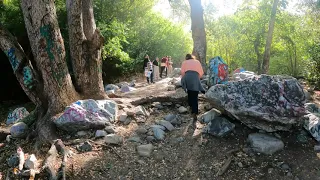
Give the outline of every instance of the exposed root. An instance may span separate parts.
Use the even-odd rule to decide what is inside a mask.
[[[48,152],[49,156],[46,159],[42,168],[42,170],[45,170],[49,175],[49,179],[52,180],[61,179],[65,180],[66,178],[66,173],[65,175],[66,170],[66,166],[67,158],[70,154],[70,151],[68,150],[60,139],[57,139],[51,146],[50,150]],[[59,154],[62,156],[62,161],[60,166],[58,170],[55,165],[59,163],[57,162]]]
[[[162,102],[177,102],[175,103],[181,102],[179,103],[186,101],[187,101],[187,97],[186,96],[180,97],[161,96],[149,96],[151,97],[147,97],[141,98],[131,101],[131,104],[136,106],[138,105],[147,104],[145,103]]]

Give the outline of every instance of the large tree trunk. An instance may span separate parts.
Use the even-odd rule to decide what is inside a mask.
[[[275,21],[277,8],[279,1],[280,0],[274,0],[273,6],[271,14],[271,18],[270,18],[268,34],[266,42],[265,50],[264,55],[262,69],[262,73],[266,74],[270,71],[269,70],[270,52],[272,41],[273,34]]]
[[[193,55],[195,55],[200,61],[202,65],[204,71],[206,72],[207,68],[206,67],[206,35],[204,23],[203,14],[203,8],[201,4],[201,0],[189,0],[189,2],[191,9],[191,18],[192,26],[191,24],[192,33],[192,37],[194,42],[193,51]]]
[[[105,96],[102,78],[102,70],[101,49],[104,41],[103,37],[100,32],[96,27],[93,13],[92,0],[67,0],[68,23],[69,27],[70,50],[73,67],[75,78],[75,82],[78,92],[82,94],[86,98],[91,97],[89,98],[99,99],[107,97]]]

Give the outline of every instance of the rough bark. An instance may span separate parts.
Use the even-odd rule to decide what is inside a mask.
[[[88,97],[96,99],[101,99],[107,97],[104,91],[103,83],[102,78],[102,68],[101,51],[104,40],[100,32],[96,27],[93,13],[92,0],[67,0],[68,23],[69,29],[70,49],[76,87],[79,93],[81,93],[84,97]]]
[[[204,23],[203,12],[203,8],[201,4],[201,0],[188,0],[191,8],[191,22],[192,36],[194,44],[193,48],[193,52],[192,54],[196,56],[200,61],[202,65],[204,71],[206,71],[207,70],[206,65],[206,48],[207,50],[206,43],[206,35]]]
[[[265,32],[264,28],[262,28],[261,31],[257,32],[256,37],[254,41],[254,48],[257,58],[257,70],[258,74],[261,74],[262,66],[263,57],[262,54],[261,54],[259,49],[261,45],[261,39],[263,36]]]
[[[0,24],[0,48],[7,56],[11,64],[14,73],[16,77],[22,88],[27,95],[33,103],[40,105],[47,108],[47,102],[45,97],[45,93],[43,90],[43,83],[41,78],[32,65],[30,61],[24,52],[22,48],[13,35]]]
[[[271,17],[269,23],[269,27],[268,34],[266,42],[265,50],[264,55],[262,69],[262,73],[264,74],[268,74],[269,70],[270,52],[272,41],[274,27],[276,15],[277,8],[279,1],[280,0],[274,0],[273,5],[272,11],[271,13]]]

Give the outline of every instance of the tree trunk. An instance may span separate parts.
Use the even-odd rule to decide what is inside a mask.
[[[258,31],[256,35],[256,37],[254,43],[254,48],[257,58],[257,70],[258,74],[261,74],[262,68],[262,62],[263,58],[261,52],[260,54],[260,49],[259,49],[261,45],[261,39],[263,36],[265,32],[264,26],[262,29],[261,27],[261,31]]]
[[[273,33],[275,21],[277,8],[279,1],[280,0],[274,0],[273,6],[271,14],[271,17],[269,23],[269,27],[268,34],[266,42],[265,50],[264,55],[262,69],[262,73],[267,74],[269,71],[270,52],[272,41],[272,39]]]
[[[70,50],[74,74],[75,76],[75,83],[77,91],[82,94],[86,98],[102,99],[107,97],[104,91],[102,76],[102,68],[101,51],[104,40],[100,32],[96,27],[93,13],[92,0],[67,0],[68,24],[69,28]]]
[[[195,55],[200,61],[202,65],[204,71],[206,72],[207,68],[206,67],[206,35],[204,23],[203,14],[203,8],[201,4],[201,0],[189,0],[189,2],[191,9],[191,18],[192,26],[191,24],[193,43],[194,41],[193,51],[193,55]]]

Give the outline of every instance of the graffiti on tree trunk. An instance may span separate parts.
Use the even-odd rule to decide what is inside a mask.
[[[60,61],[64,61],[63,50],[61,46],[61,42],[63,45],[62,38],[59,38],[58,42],[56,43],[56,47],[54,47],[54,42],[53,44],[54,39],[52,33],[53,33],[52,28],[50,25],[45,25],[40,28],[40,33],[43,38],[44,36],[45,41],[46,42],[42,44],[46,46],[45,49],[47,54],[50,61],[51,69],[53,77],[55,78],[58,83],[59,87],[60,85],[60,88],[64,81],[63,79],[65,78],[68,72],[66,71],[64,67],[56,67],[54,66],[59,66],[54,62],[55,58],[53,51],[55,50],[57,51],[58,57]],[[57,71],[59,72],[55,72],[55,68]]]
[[[14,72],[18,69],[20,62],[16,57],[15,54],[15,50],[14,48],[10,48],[7,53],[7,55],[11,64],[12,68],[13,68]]]
[[[32,84],[33,80],[33,75],[30,67],[29,66],[25,66],[23,69],[23,81],[25,86],[30,89],[34,86]]]

